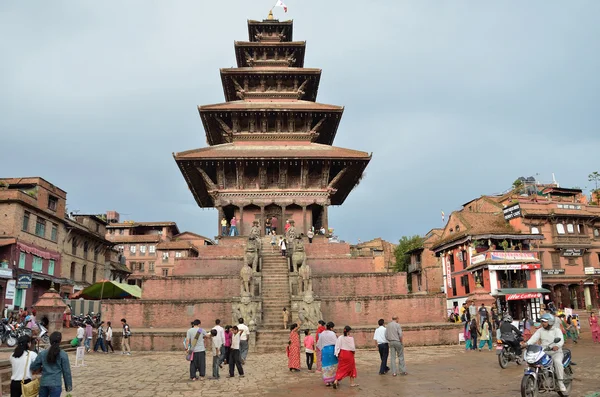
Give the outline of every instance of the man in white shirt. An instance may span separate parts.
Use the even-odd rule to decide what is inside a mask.
[[[244,323],[244,318],[239,318],[238,328],[240,336],[240,345],[239,349],[240,351],[241,363],[244,364],[248,353],[248,343],[249,329]]]
[[[80,346],[85,336],[85,331],[81,324],[78,327],[76,336],[78,340],[78,346]]]
[[[240,361],[240,350],[241,340],[240,342],[241,332],[238,326],[233,326],[230,332],[233,333],[232,337],[232,341],[230,355],[229,360],[229,378],[234,377],[234,372],[235,368],[237,368],[239,376],[244,378],[244,373],[243,368]]]
[[[375,340],[378,348],[381,361],[379,372],[379,375],[383,375],[387,373],[391,369],[387,366],[387,362],[389,353],[389,344],[385,336],[386,330],[384,323],[385,323],[384,319],[380,319],[378,322],[379,327],[375,331],[373,339]]]
[[[220,365],[224,362],[225,358],[225,348],[224,344],[225,338],[224,328],[220,325],[220,319],[216,319],[215,323],[216,325],[212,329],[216,330],[219,337],[222,342],[222,344],[220,348],[219,357],[219,365]]]
[[[566,392],[566,388],[563,381],[564,377],[563,358],[563,352],[562,347],[564,343],[564,339],[560,328],[554,328],[553,326],[556,319],[552,314],[548,313],[542,315],[540,320],[542,327],[537,330],[526,343],[522,341],[522,346],[526,346],[536,344],[539,340],[542,346],[546,348],[552,345],[552,351],[545,352],[552,357],[555,371],[558,381],[559,390],[562,392]],[[554,343],[554,339],[559,339],[559,342]]]

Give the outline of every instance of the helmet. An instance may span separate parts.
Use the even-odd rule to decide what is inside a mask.
[[[26,320],[27,322],[31,320],[31,316],[29,315],[28,314],[25,318],[25,322]]]
[[[547,323],[551,326],[553,326],[555,322],[555,317],[552,315],[548,313],[547,313],[543,315],[542,316],[540,319],[541,322],[549,322]]]
[[[512,322],[513,320],[512,316],[511,316],[507,314],[503,317],[503,321],[506,322]]]

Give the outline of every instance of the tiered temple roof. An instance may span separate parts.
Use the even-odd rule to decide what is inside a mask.
[[[371,157],[369,153],[332,146],[344,110],[342,106],[316,103],[322,69],[303,68],[306,42],[293,42],[293,22],[268,19],[261,21],[248,20],[249,42],[234,42],[238,68],[221,68],[221,76],[226,102],[198,107],[206,134],[208,147],[176,153],[174,157],[199,206],[223,208],[234,204],[243,214],[243,207],[250,204],[260,206],[262,215],[268,206],[275,204],[285,210],[286,206],[301,205],[306,216],[307,207],[314,212],[313,225],[317,217],[326,223],[326,214],[320,214],[312,206],[316,205],[326,212],[327,205],[340,205],[360,180]]]

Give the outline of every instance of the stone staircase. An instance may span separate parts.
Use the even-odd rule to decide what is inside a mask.
[[[289,272],[286,258],[281,256],[278,251],[271,253],[270,249],[262,251],[262,300],[263,318],[262,327],[268,329],[283,329],[282,314],[283,306],[290,310]]]
[[[263,238],[261,255],[262,265],[261,274],[262,272],[262,324],[257,331],[256,338],[256,348],[257,352],[285,352],[285,348],[289,339],[289,330],[283,330],[282,310],[285,306],[291,313],[291,305],[289,285],[289,272],[287,259],[281,255],[277,246],[271,253],[270,238]]]

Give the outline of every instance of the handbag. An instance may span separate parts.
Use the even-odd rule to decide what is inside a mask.
[[[186,353],[186,360],[188,361],[192,361],[193,359],[194,354],[193,350],[195,347],[199,338],[200,334],[200,328],[194,339],[194,343]]]
[[[23,397],[37,397],[39,393],[40,383],[39,379],[35,379],[25,385],[24,381],[27,374],[27,370],[29,367],[29,352],[27,352],[27,358],[24,373],[23,379],[21,381],[21,389]]]

